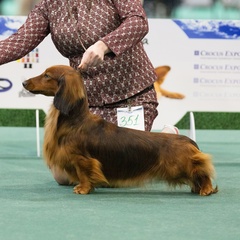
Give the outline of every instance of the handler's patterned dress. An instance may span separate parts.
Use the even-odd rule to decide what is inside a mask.
[[[152,86],[156,78],[153,67],[143,48],[141,41],[148,31],[148,25],[146,16],[139,0],[42,0],[30,13],[24,25],[14,34],[7,39],[0,42],[0,64],[2,64],[19,59],[34,49],[49,34],[51,34],[52,40],[59,52],[70,61],[70,65],[75,68],[79,65],[84,51],[84,47],[87,48],[99,40],[105,42],[112,52],[105,55],[104,62],[97,67],[91,67],[83,76],[84,82],[87,89],[90,109],[93,113],[98,114],[107,120],[116,123],[117,119],[116,114],[116,107],[126,107],[127,103],[127,99],[131,98],[131,105],[144,105],[145,123],[146,130],[150,130],[154,119],[157,115],[156,108],[158,104],[154,90]]]

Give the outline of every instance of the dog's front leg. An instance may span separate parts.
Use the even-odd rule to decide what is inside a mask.
[[[95,187],[101,185],[107,185],[109,184],[103,173],[101,169],[102,168],[101,164],[97,159],[91,158],[87,158],[83,156],[79,156],[72,159],[71,163],[73,167],[74,165],[76,177],[78,178],[78,180],[79,184],[74,187],[74,192],[78,194],[87,194],[91,192],[94,188]]]
[[[77,184],[74,188],[74,193],[79,194],[86,194],[90,193],[93,188],[90,182],[88,177],[84,171],[77,165],[76,167],[75,165],[77,175],[79,180],[79,184]]]

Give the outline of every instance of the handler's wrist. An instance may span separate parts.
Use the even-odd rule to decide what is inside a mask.
[[[99,40],[98,42],[95,43],[101,48],[102,48],[102,49],[104,53],[105,54],[109,53],[111,51],[108,47],[103,41]]]

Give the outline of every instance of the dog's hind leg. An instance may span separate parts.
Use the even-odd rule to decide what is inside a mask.
[[[195,193],[196,193],[202,196],[207,196],[217,192],[218,191],[217,187],[215,188],[213,188],[211,180],[208,176],[196,176],[194,180],[194,186],[192,188],[192,192]]]
[[[217,187],[213,188],[211,179],[214,177],[214,168],[212,164],[210,156],[206,154],[200,152],[196,154],[192,160],[191,178],[192,186],[192,192],[198,194],[202,196],[207,196],[217,192],[218,191]]]

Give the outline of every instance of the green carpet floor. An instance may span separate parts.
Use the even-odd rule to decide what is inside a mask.
[[[0,240],[69,240],[74,239],[89,240],[93,239],[110,240],[151,240],[155,239],[172,240],[223,240],[240,239],[240,188],[239,184],[240,174],[240,131],[218,131],[200,130],[196,132],[197,142],[202,150],[213,155],[217,173],[217,178],[215,182],[219,187],[219,193],[208,197],[201,197],[190,193],[188,188],[169,189],[165,184],[156,184],[140,188],[116,189],[100,188],[91,194],[85,196],[73,194],[72,187],[58,186],[53,179],[42,158],[36,158],[35,128],[12,128],[0,127]],[[41,128],[41,142],[43,131]],[[183,135],[188,133],[182,130]]]

